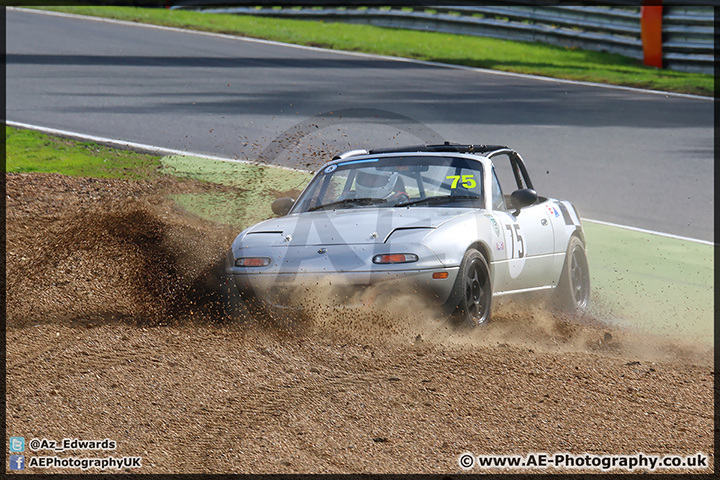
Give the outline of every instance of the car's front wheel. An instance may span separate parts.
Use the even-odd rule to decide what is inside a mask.
[[[472,328],[487,324],[490,318],[492,295],[492,289],[488,265],[483,255],[475,249],[469,249],[465,254],[454,286],[452,296],[457,305],[454,315],[458,325]]]
[[[559,306],[566,311],[573,313],[583,313],[588,310],[590,299],[590,281],[588,263],[585,248],[581,240],[577,236],[572,236],[569,242],[564,265],[562,270],[561,277],[556,290],[556,299]]]

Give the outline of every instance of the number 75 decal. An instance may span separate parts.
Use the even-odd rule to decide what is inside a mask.
[[[516,242],[519,244],[519,248],[517,251],[517,258],[523,258],[525,253],[523,237],[520,233],[520,226],[517,224],[506,224],[505,227],[510,233],[510,238],[512,241],[511,258],[514,258],[516,252],[515,248]],[[513,237],[513,229],[515,234]]]
[[[453,180],[450,188],[453,189],[457,188],[458,183],[462,178],[462,186],[468,189],[476,188],[477,184],[473,176],[475,175],[469,174],[467,175],[456,175],[446,176],[446,179]]]

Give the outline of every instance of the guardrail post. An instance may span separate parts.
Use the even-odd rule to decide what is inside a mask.
[[[655,5],[645,5],[641,6],[641,37],[643,49],[644,64],[652,67],[663,68],[662,49],[662,13],[663,9],[661,1],[649,1],[644,3],[652,3]]]

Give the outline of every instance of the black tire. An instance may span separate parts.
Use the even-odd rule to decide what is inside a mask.
[[[581,240],[577,236],[572,236],[569,242],[565,260],[558,285],[556,291],[556,302],[560,308],[570,313],[585,313],[589,307],[590,299],[590,280],[589,271],[585,247]]]
[[[454,316],[456,324],[461,327],[472,328],[486,325],[490,319],[492,298],[492,288],[487,261],[481,253],[474,249],[469,249],[465,254],[462,262],[450,297],[455,306]]]

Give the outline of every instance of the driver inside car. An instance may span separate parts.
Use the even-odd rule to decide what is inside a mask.
[[[356,198],[376,198],[383,199],[392,204],[405,202],[409,200],[409,197],[405,190],[404,182],[397,172],[380,171],[373,169],[359,169],[355,179],[355,188],[354,193]]]

